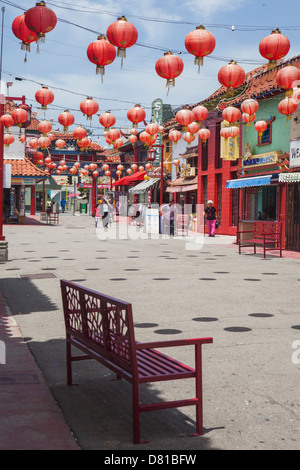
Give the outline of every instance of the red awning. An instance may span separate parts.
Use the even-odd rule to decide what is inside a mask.
[[[136,172],[129,176],[126,176],[117,180],[113,183],[113,186],[132,185],[131,184],[138,181],[142,181],[144,180],[144,176],[148,173],[146,171],[142,171],[140,172]]]

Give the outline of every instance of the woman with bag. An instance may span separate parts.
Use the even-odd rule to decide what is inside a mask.
[[[216,209],[213,205],[213,201],[211,200],[209,200],[206,208],[204,214],[206,217],[206,225],[207,223],[209,237],[213,237],[215,236],[216,222]]]

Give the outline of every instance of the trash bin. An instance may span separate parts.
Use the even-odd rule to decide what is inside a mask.
[[[80,213],[82,213],[86,214],[87,212],[87,203],[80,203]]]

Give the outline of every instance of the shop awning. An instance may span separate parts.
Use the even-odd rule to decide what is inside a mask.
[[[197,190],[198,186],[197,184],[192,184],[194,185],[178,186],[170,186],[167,188],[167,192],[185,192]]]
[[[160,178],[150,178],[149,180],[145,180],[133,187],[129,189],[129,193],[134,194],[142,194],[146,192],[148,190],[152,189],[156,186],[157,186],[160,181]]]
[[[276,177],[276,179],[278,175],[272,175],[267,175],[254,177],[246,178],[241,178],[227,181],[225,188],[230,189],[243,188],[261,186],[270,185],[272,180]]]
[[[142,181],[144,180],[144,176],[148,173],[145,171],[138,171],[129,176],[126,176],[120,179],[115,181],[113,184],[113,186],[131,185],[133,183],[138,181]]]
[[[283,173],[279,174],[279,182],[295,183],[300,182],[300,174],[299,172],[296,172],[292,173]]]

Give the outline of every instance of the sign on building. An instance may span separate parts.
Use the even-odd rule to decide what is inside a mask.
[[[298,140],[291,140],[290,143],[290,155],[289,164],[290,168],[299,167],[300,167],[300,139],[296,139]]]

